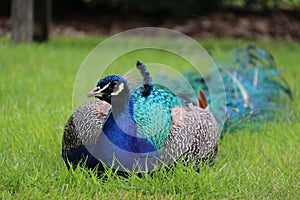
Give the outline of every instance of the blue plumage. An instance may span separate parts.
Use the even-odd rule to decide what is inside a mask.
[[[100,80],[97,85],[87,96],[94,96],[111,104],[111,109],[103,122],[103,126],[101,132],[93,145],[91,145],[89,149],[89,154],[96,158],[98,161],[100,160],[107,165],[112,166],[116,168],[120,167],[124,167],[124,169],[133,170],[134,166],[138,164],[142,171],[154,168],[150,165],[159,155],[153,142],[147,138],[138,133],[136,122],[134,116],[134,102],[127,83],[127,80],[122,77],[113,75],[115,76],[108,76]],[[94,161],[94,159],[89,159],[88,161]],[[119,163],[114,164],[117,160]],[[147,154],[147,159],[144,155]]]
[[[101,79],[96,87],[103,88],[98,91],[94,92],[95,97],[105,101],[112,104],[112,108],[106,119],[102,130],[105,135],[113,144],[122,149],[130,152],[137,153],[149,153],[157,150],[154,145],[152,141],[144,137],[138,137],[138,135],[143,135],[138,133],[136,122],[134,116],[134,101],[130,93],[130,89],[128,87],[127,81],[123,78],[119,76],[108,76],[103,79]]]

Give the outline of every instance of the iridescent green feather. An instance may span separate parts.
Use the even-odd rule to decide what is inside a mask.
[[[179,98],[171,92],[160,88],[160,86],[153,84],[153,88],[150,94],[146,97],[142,96],[142,91],[144,91],[144,87],[142,86],[132,91],[132,95],[134,102],[134,117],[136,121],[139,134],[148,138],[152,140],[157,148],[160,149],[164,144],[168,138],[170,132],[170,128],[172,120],[171,113],[170,109],[180,105],[185,105],[185,102]]]

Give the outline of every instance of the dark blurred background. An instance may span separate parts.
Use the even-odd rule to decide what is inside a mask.
[[[156,26],[169,28],[177,30],[194,37],[198,37],[255,38],[262,39],[277,38],[288,40],[300,41],[300,0],[197,0],[186,0],[182,1],[166,0],[154,0],[150,1],[132,0],[50,0],[50,21],[49,30],[50,36],[60,35],[61,34],[77,36],[90,35],[111,35],[128,29],[145,26]],[[0,0],[0,35],[10,35],[12,28],[11,8],[13,0]],[[37,1],[44,1],[42,0],[33,0],[35,5]]]

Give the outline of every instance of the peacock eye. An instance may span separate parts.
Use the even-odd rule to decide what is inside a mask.
[[[121,82],[118,86],[117,84],[117,87],[116,87],[114,92],[110,94],[113,95],[117,95],[121,92],[123,91],[124,87],[124,83]]]

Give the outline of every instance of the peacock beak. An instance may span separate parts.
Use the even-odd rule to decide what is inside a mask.
[[[98,87],[93,88],[90,92],[88,92],[86,96],[89,98],[94,97],[98,96],[96,97],[102,97],[103,93],[102,91],[104,90],[102,89],[98,86]]]

